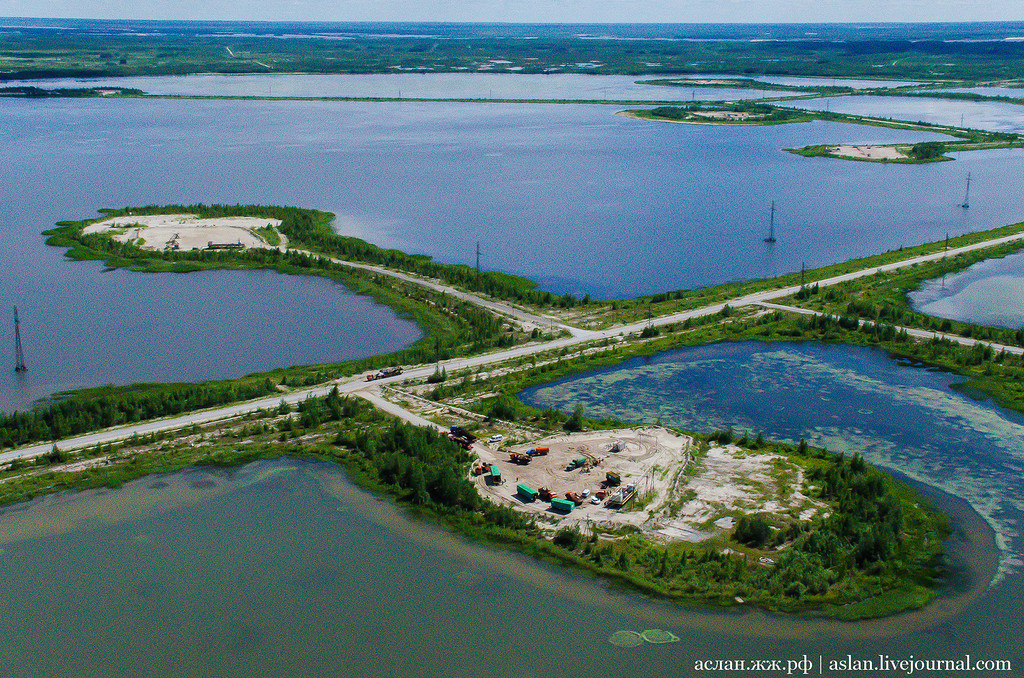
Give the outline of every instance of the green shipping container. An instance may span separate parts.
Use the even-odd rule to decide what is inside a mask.
[[[575,463],[577,467],[581,467],[585,465],[587,462],[587,458],[585,457],[579,457],[574,460],[574,464]]]
[[[518,484],[517,487],[518,493],[528,500],[530,501],[534,501],[537,499],[538,493],[537,491],[524,484]]]
[[[500,469],[495,465],[491,465],[491,475],[492,479],[496,479],[496,480],[501,478],[501,474]]]
[[[553,498],[551,501],[551,505],[553,509],[566,512],[566,513],[570,512],[575,508],[575,504],[570,501],[557,498]]]

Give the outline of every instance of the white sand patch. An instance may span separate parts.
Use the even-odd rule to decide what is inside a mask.
[[[894,146],[854,145],[840,145],[828,147],[828,152],[833,155],[843,157],[859,159],[880,160],[889,160],[908,159],[907,155],[900,151]]]
[[[693,440],[657,426],[554,436],[510,447],[508,451],[525,452],[528,448],[549,447],[548,455],[536,456],[526,465],[512,464],[507,454],[479,442],[473,446],[481,461],[498,464],[504,481],[499,485],[490,484],[486,475],[472,476],[479,492],[492,500],[535,515],[554,528],[577,525],[586,530],[592,526],[613,529],[631,526],[666,540],[698,542],[734,528],[734,516],[760,513],[783,514],[800,512],[801,520],[807,520],[828,506],[802,494],[803,469],[779,455],[744,449],[733,445],[710,447],[704,457],[693,461]],[[553,511],[547,501],[527,501],[516,490],[520,482],[535,490],[546,487],[559,499],[567,493],[589,491],[588,499],[567,514]],[[620,508],[611,507],[603,499],[596,505],[589,500],[601,490],[614,491],[601,485],[608,471],[619,473],[623,486],[634,484],[639,505],[630,502]],[[571,468],[572,459],[586,460],[582,467]]]
[[[140,242],[141,249],[152,250],[175,249],[182,250],[205,249],[213,245],[239,245],[243,248],[275,248],[254,231],[260,228],[272,227],[281,239],[277,248],[283,251],[287,248],[287,239],[278,229],[281,223],[278,219],[250,217],[229,217],[202,219],[192,214],[174,214],[170,215],[147,215],[114,217],[91,224],[84,229],[84,233],[111,233],[112,238],[120,242]]]
[[[692,115],[715,120],[740,121],[744,121],[762,117],[763,116],[746,112],[722,111],[694,111]]]
[[[719,85],[734,86],[738,83],[734,81],[725,79],[678,79],[669,81],[675,84],[682,85]]]

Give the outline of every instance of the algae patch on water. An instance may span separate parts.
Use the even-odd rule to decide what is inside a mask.
[[[619,630],[612,634],[609,638],[610,643],[619,647],[636,647],[645,643],[642,635],[636,632],[628,630]]]
[[[668,631],[657,629],[644,630],[640,635],[646,641],[653,644],[661,644],[665,643],[678,642],[681,638]]]
[[[645,642],[657,644],[677,642],[681,639],[671,632],[659,629],[649,629],[640,633],[629,630],[618,630],[609,637],[609,642],[614,645],[627,648],[640,646]]]

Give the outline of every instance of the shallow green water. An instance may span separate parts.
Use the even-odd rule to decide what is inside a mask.
[[[406,517],[394,507],[352,487],[335,468],[324,464],[284,460],[254,464],[231,471],[194,470],[136,481],[119,490],[52,497],[8,510],[0,518],[0,626],[0,676],[25,676],[565,676],[581,671],[614,676],[728,675],[694,671],[696,660],[822,658],[824,663],[847,655],[957,657],[966,651],[987,659],[1012,657],[988,629],[990,621],[1018,629],[1021,618],[1002,604],[1004,594],[1018,600],[1020,581],[1006,580],[999,595],[966,596],[971,581],[954,581],[943,599],[924,613],[860,625],[776,617],[756,612],[716,613],[657,603],[513,553],[469,544],[441,530]],[[608,642],[616,631],[641,631],[666,630],[682,641],[623,648]]]

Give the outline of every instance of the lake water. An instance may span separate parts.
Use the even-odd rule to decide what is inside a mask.
[[[67,263],[55,261],[50,275],[19,279],[18,307],[28,372],[16,374],[13,369],[0,371],[0,411],[28,410],[34,401],[55,392],[110,383],[201,381],[231,378],[293,365],[332,363],[398,350],[423,336],[416,324],[397,317],[394,312],[327,279],[282,275],[268,271],[216,271],[186,274],[140,274],[122,270],[103,272],[100,263]],[[14,347],[13,324],[5,317],[6,345]]]
[[[202,75],[93,79],[59,79],[13,82],[11,86],[19,84],[50,88],[101,87],[122,87],[139,89],[151,95],[241,96],[275,97],[375,97],[419,99],[512,99],[545,100],[703,101],[749,99],[765,96],[786,96],[787,92],[736,88],[682,88],[637,84],[641,76],[623,76],[564,74],[444,73],[396,73],[391,74],[341,75],[303,74],[230,75],[210,74]]]
[[[1015,104],[993,101],[980,102],[916,97],[862,96],[857,95],[798,101],[779,104],[805,109],[886,118],[916,122],[921,121],[940,125],[969,128],[1000,132],[1024,132],[1024,107]]]
[[[1002,552],[1000,576],[1020,577],[1024,547],[1018,527],[1024,515],[1024,492],[1019,481],[1024,468],[1024,416],[970,398],[950,388],[961,377],[899,364],[882,351],[838,345],[745,342],[718,344],[669,352],[530,389],[521,394],[522,400],[536,407],[569,411],[582,402],[588,416],[664,424],[704,432],[731,426],[737,431],[763,432],[766,438],[797,442],[802,438],[814,445],[849,454],[859,452],[870,462],[966,500],[992,526]]]
[[[194,202],[288,204],[334,211],[339,232],[450,262],[473,264],[476,242],[481,244],[483,267],[529,276],[550,291],[613,298],[768,276],[1021,220],[1024,210],[1024,155],[1017,149],[966,154],[957,162],[915,167],[800,158],[781,149],[822,142],[881,143],[943,138],[934,135],[821,122],[769,127],[718,127],[645,122],[614,115],[615,107],[525,104],[110,100],[21,100],[0,100],[0,145],[7,161],[0,166],[0,200],[5,208],[0,255],[0,308],[21,308],[30,373],[26,385],[5,376],[2,407],[13,408],[54,388],[138,380],[234,376],[271,365],[271,361],[245,364],[245,342],[221,345],[230,356],[203,357],[212,337],[241,337],[223,313],[220,326],[193,309],[241,295],[238,287],[278,278],[228,274],[215,290],[187,277],[106,275],[96,264],[68,263],[38,235],[58,220],[90,217],[100,207]],[[326,299],[295,325],[321,328],[339,348],[335,360],[359,354],[347,344],[395,349],[418,335],[411,328],[378,330],[376,325],[398,327],[383,310],[356,326],[326,309],[336,302]],[[294,306],[294,284],[332,296],[338,287],[319,281],[260,284],[269,309]],[[282,314],[268,309],[245,326],[265,347],[309,338],[296,328],[264,333]],[[326,353],[286,351],[270,356],[289,364],[319,362]],[[132,350],[124,331],[147,332],[158,339],[141,350]],[[967,171],[973,174],[971,211],[957,208]],[[773,199],[778,243],[762,243]],[[190,337],[180,350],[159,336]],[[157,367],[153,355],[173,356]]]
[[[1019,98],[1024,98],[1024,89],[1017,87],[975,87],[971,88],[958,88],[935,90],[930,90],[936,92],[969,93],[973,93],[985,96]]]
[[[282,460],[227,470],[194,470],[136,481],[118,490],[55,496],[5,510],[0,520],[0,560],[5,572],[0,594],[0,673],[9,678],[48,676],[289,677],[556,676],[579,672],[643,678],[733,674],[695,671],[696,660],[799,660],[805,654],[824,663],[854,657],[957,659],[970,652],[975,658],[1020,660],[1020,652],[1006,648],[1005,634],[1020,628],[1020,582],[1006,580],[997,591],[979,593],[967,574],[951,584],[937,603],[923,613],[876,622],[844,624],[744,611],[726,614],[660,604],[519,555],[469,544],[431,526],[409,520],[393,507],[351,487],[337,470],[324,464]],[[682,642],[620,649],[607,641],[616,630],[671,630]]]
[[[757,81],[772,84],[803,86],[813,87],[818,86],[827,86],[848,87],[856,89],[895,88],[913,85],[921,83],[907,81],[860,79],[826,78],[781,76],[753,76]]]
[[[918,289],[908,294],[913,308],[920,312],[939,317],[984,325],[1016,329],[1024,326],[1024,253],[1017,253],[998,259],[992,259],[980,262],[962,271],[922,283]]]

